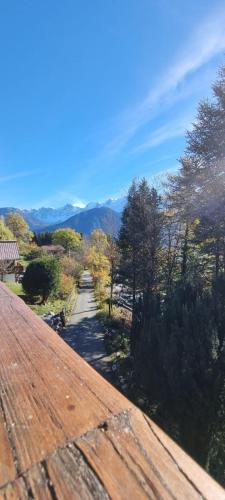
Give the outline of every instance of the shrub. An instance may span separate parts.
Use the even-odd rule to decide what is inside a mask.
[[[75,277],[76,267],[76,263],[74,258],[64,255],[60,260],[60,266],[62,270],[62,272],[68,276],[70,276]]]
[[[76,260],[72,257],[66,256],[65,254],[60,260],[60,265],[63,273],[67,275],[67,276],[71,276],[76,280],[78,281],[80,278],[83,268],[81,264],[75,261]]]
[[[43,304],[47,301],[48,297],[57,291],[59,286],[59,267],[58,263],[56,259],[52,257],[41,257],[43,258],[36,259],[30,262],[27,268],[22,281],[22,285],[24,290],[28,295],[35,296],[41,296]]]
[[[72,277],[67,275],[63,273],[61,273],[60,278],[59,291],[58,293],[60,298],[64,299],[72,292],[74,285],[74,281]]]
[[[43,249],[39,247],[38,247],[31,249],[27,255],[26,257],[28,260],[32,260],[43,257],[44,253]]]

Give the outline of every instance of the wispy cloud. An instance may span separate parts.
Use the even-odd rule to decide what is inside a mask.
[[[185,47],[179,53],[175,61],[171,64],[169,69],[162,75],[154,88],[150,89],[145,98],[134,107],[125,111],[118,117],[117,122],[118,132],[114,137],[104,148],[104,153],[108,156],[116,154],[122,150],[133,136],[156,115],[161,113],[164,107],[170,101],[173,105],[180,96],[180,86],[190,74],[195,72],[217,55],[225,49],[225,6],[223,5],[213,11],[209,18],[203,20],[201,24],[196,27]]]
[[[183,135],[193,118],[193,114],[186,112],[186,117],[169,122],[165,120],[164,124],[154,130],[146,137],[147,126],[153,122],[154,118],[161,116],[181,100],[187,100],[191,96],[196,94],[196,90],[202,83],[203,68],[205,65],[204,76],[207,69],[207,85],[211,78],[206,65],[225,50],[225,5],[221,2],[219,7],[212,4],[211,14],[194,26],[192,31],[184,46],[180,48],[172,61],[168,61],[168,66],[159,76],[153,87],[148,90],[145,96],[127,109],[123,110],[111,123],[108,133],[108,139],[105,144],[94,157],[89,158],[79,171],[79,177],[65,186],[63,191],[41,202],[43,205],[58,206],[66,200],[76,204],[72,191],[74,183],[74,190],[84,191],[85,186],[96,176],[100,176],[100,172],[109,172],[110,167],[120,168],[120,163],[124,164],[129,158],[130,154],[140,154],[149,149],[157,146],[170,139]],[[119,154],[121,162],[115,162],[115,157]],[[136,146],[134,150],[134,138]]]
[[[180,117],[175,120],[172,120],[159,127],[149,134],[148,138],[143,141],[143,142],[133,149],[132,153],[136,154],[137,153],[142,153],[154,147],[158,146],[167,141],[171,139],[179,137],[184,135],[185,131],[189,128],[193,119],[194,113],[189,113],[185,116],[186,115]]]
[[[16,179],[27,177],[31,177],[30,176],[39,174],[42,172],[39,170],[28,170],[26,171],[21,171],[16,173],[3,176],[0,176],[0,183],[2,183],[12,181]]]
[[[78,180],[76,184],[76,189],[83,189],[86,184],[91,182],[94,177],[112,166],[116,168],[119,162],[115,165],[115,157],[119,155],[122,162],[126,161],[135,152],[140,154],[149,148],[154,147],[169,139],[183,135],[193,118],[193,113],[188,124],[187,118],[176,122],[167,123],[153,131],[150,136],[143,140],[143,129],[168,110],[172,108],[180,100],[186,100],[199,89],[198,71],[216,56],[225,50],[225,5],[221,5],[213,8],[210,16],[204,19],[195,27],[184,47],[179,50],[173,61],[169,62],[168,67],[155,84],[147,93],[145,97],[134,105],[123,111],[112,120],[108,135],[110,138],[95,156],[90,158],[80,171]],[[212,78],[211,72],[207,71],[207,84]],[[201,85],[204,78],[201,73]],[[136,146],[131,142],[135,139]],[[192,114],[186,110],[186,114]],[[70,190],[70,186],[64,188]]]

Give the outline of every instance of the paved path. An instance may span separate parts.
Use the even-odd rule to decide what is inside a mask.
[[[92,282],[91,277],[88,271],[83,272],[82,284],[78,296],[76,304],[69,323],[63,331],[61,335],[65,341],[89,363],[108,380],[112,380],[111,364],[109,359],[106,354],[104,342],[104,335],[102,327],[96,316],[97,307],[92,287]]]

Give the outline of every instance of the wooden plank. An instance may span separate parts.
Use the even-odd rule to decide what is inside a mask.
[[[44,500],[50,500],[54,498],[69,500],[73,499],[78,500],[89,500],[93,498],[100,500],[109,500],[109,497],[103,486],[84,459],[82,455],[72,442],[69,446],[59,449],[54,453],[47,460],[33,466],[30,470],[10,484],[0,490],[0,500],[24,498],[28,498]]]
[[[30,499],[36,498],[42,500],[52,500],[52,487],[51,483],[46,475],[44,466],[41,464],[37,464],[30,469],[27,473],[8,484],[0,490],[0,500],[6,500],[11,499],[15,500],[28,498]]]
[[[46,476],[46,471],[45,467],[42,462],[42,464],[38,464],[34,466],[29,470],[25,476],[26,486],[31,498],[36,498],[42,500],[51,500],[53,495],[52,494],[52,485],[47,475]]]
[[[200,495],[197,489],[180,471],[168,452],[163,448],[158,440],[149,428],[142,413],[136,409],[130,412],[126,412],[109,420],[107,424],[100,429],[88,433],[77,441],[77,445],[102,481],[111,498],[125,499],[130,498],[155,498],[169,499],[173,498],[199,499]],[[223,490],[218,487],[218,492],[225,494]]]
[[[147,417],[100,376],[58,337],[59,336],[27,308],[25,304],[0,284],[0,310],[1,314],[0,351],[0,499],[9,500],[29,498],[45,500],[56,499],[125,499],[130,498],[175,499],[225,499],[225,491],[214,481],[164,433]]]
[[[94,498],[98,500],[108,500],[109,497],[101,483],[82,456],[78,449],[75,446],[71,444],[70,448],[59,450],[47,461],[47,466],[50,480],[54,486],[54,491],[57,498],[83,500],[89,500]]]
[[[9,431],[12,439],[19,472],[23,472],[35,463],[43,459],[57,447],[98,425],[99,421],[111,415],[115,408],[125,408],[130,406],[130,402],[116,393],[108,382],[104,380],[68,346],[59,337],[56,333],[30,311],[21,300],[7,293],[1,301],[1,333],[0,372],[2,403]]]
[[[104,406],[108,408],[109,413],[113,413],[120,408],[121,412],[129,404],[128,400],[116,391],[112,391],[111,386],[107,381],[96,375],[96,372],[49,327],[36,315],[17,297],[1,283],[0,290],[0,304],[2,302],[1,312],[2,320],[2,328],[5,320],[7,327],[10,327],[17,339],[23,347],[27,357],[31,351],[36,362],[41,350],[42,369],[46,368],[48,372],[48,365],[44,366],[44,355],[47,363],[51,355],[55,360],[63,363],[63,370],[76,375],[80,382],[87,385],[87,389],[95,394],[95,396],[104,402]],[[11,310],[3,312],[7,306]],[[56,370],[60,371],[60,366],[56,366]],[[7,317],[10,318],[7,326]],[[98,383],[101,379],[101,384]]]
[[[145,415],[145,420],[159,442],[161,447],[166,450],[171,457],[178,469],[179,473],[183,475],[189,482],[195,486],[202,498],[205,498],[211,500],[225,500],[225,490],[212,478],[193,460],[164,432],[150,419]],[[136,418],[135,427],[137,434],[138,432],[138,421]],[[142,440],[144,437],[142,433]],[[147,429],[145,433],[148,433]]]
[[[0,500],[25,500],[29,498],[29,493],[27,489],[26,483],[24,482],[23,478],[18,478],[17,480],[12,483],[10,483],[2,490],[0,490]]]
[[[225,491],[214,481],[164,433],[154,424],[142,414],[140,410],[133,408],[132,410],[113,417],[99,429],[88,433],[77,441],[77,445],[100,478],[110,496],[115,499],[139,498],[186,499],[194,500],[201,498],[206,498],[210,500],[225,500]]]
[[[4,413],[0,404],[0,485],[8,482],[15,478],[16,474],[16,469],[13,458],[13,452],[10,444],[9,437],[7,429],[7,425],[4,417]],[[0,401],[1,404],[1,398]]]

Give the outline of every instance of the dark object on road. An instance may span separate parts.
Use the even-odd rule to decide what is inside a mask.
[[[59,315],[62,323],[62,325],[64,328],[66,324],[66,320],[64,311],[62,311],[64,310],[60,311]]]
[[[42,316],[42,319],[52,328],[58,333],[60,334],[62,330],[65,325],[65,315],[63,311],[59,312],[61,313],[55,314],[52,312],[47,313]]]

